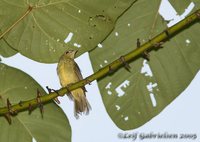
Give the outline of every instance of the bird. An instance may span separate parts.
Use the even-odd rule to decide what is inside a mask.
[[[74,59],[76,54],[78,50],[68,50],[62,55],[61,56],[58,62],[57,68],[57,72],[60,82],[61,86],[66,88],[72,84],[73,83],[75,83],[83,79],[80,68],[79,67],[75,61]],[[86,97],[86,91],[85,87],[81,87],[83,88],[78,88],[74,90],[71,91],[68,95],[70,99],[74,101],[74,114],[76,118],[79,118],[79,115],[82,114],[88,114],[91,108],[91,107]]]

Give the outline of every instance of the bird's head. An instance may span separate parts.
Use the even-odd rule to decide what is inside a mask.
[[[79,50],[69,50],[67,51],[63,54],[64,59],[65,58],[69,58],[74,59],[76,54],[78,51]]]

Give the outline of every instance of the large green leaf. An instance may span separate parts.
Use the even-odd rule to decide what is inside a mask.
[[[0,22],[0,27],[1,31],[3,31],[0,35],[4,32],[10,27],[14,24],[14,27],[4,37],[12,47],[18,51],[22,54],[34,60],[41,62],[57,62],[59,57],[65,51],[71,49],[79,49],[79,55],[87,51],[92,49],[109,34],[115,25],[115,21],[119,15],[131,5],[135,0],[90,0],[30,0],[28,1],[20,0],[16,2],[15,0],[2,0],[0,3],[0,18],[2,19]],[[16,24],[16,21],[25,14],[28,9],[31,5],[33,8],[20,22]]]
[[[62,111],[57,105],[52,102],[44,106],[44,114],[43,119],[39,110],[39,109],[34,110],[29,116],[28,111],[22,112],[12,118],[12,123],[13,124],[9,125],[6,119],[2,116],[0,118],[0,124],[1,130],[0,137],[0,141],[5,142],[32,142],[33,136],[37,142],[53,142],[57,141],[62,142],[71,142],[71,129],[68,120]],[[0,64],[0,94],[1,98],[0,103],[0,107],[6,106],[6,101],[8,97],[10,102],[14,104],[19,102],[21,100],[26,100],[33,99],[36,95],[36,90],[39,89],[42,94],[46,94],[36,81],[35,81],[29,76],[21,71],[1,63]]]
[[[2,39],[0,42],[0,55],[5,57],[9,57],[12,56],[18,52],[12,48],[5,40],[6,39]]]
[[[157,115],[168,105],[186,88],[200,68],[199,55],[200,57],[200,45],[199,41],[200,31],[200,25],[197,23],[171,39],[163,46],[165,47],[153,52],[152,50],[149,62],[141,58],[140,58],[129,64],[132,68],[130,73],[125,68],[121,68],[113,74],[98,81],[98,83],[102,96],[104,104],[108,113],[116,125],[120,128],[126,130],[136,128],[144,124]],[[153,0],[150,5],[148,0],[142,0],[137,2],[131,7],[127,11],[117,22],[116,28],[104,42],[97,48],[90,53],[91,60],[95,71],[113,61],[123,55],[136,48],[136,44],[137,38],[140,38],[141,43],[143,43],[162,31],[167,27],[166,24],[161,17],[158,12],[160,0]],[[187,2],[187,0],[176,0],[176,3],[183,9]],[[200,7],[199,1],[195,1],[195,9]],[[183,13],[177,13],[180,15]]]

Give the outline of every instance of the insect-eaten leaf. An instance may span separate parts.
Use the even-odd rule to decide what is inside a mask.
[[[1,19],[5,19],[0,21],[0,45],[3,41],[1,37],[2,37],[16,50],[27,57],[39,62],[43,62],[48,63],[57,62],[60,56],[65,51],[71,49],[75,50],[79,49],[78,56],[96,47],[98,43],[102,41],[112,30],[114,28],[116,19],[136,0],[120,0],[116,2],[116,0],[91,0],[87,1],[73,0],[70,1],[66,0],[57,0],[23,1],[21,0],[17,2],[17,4],[15,0],[8,0],[6,1],[0,1],[0,11]]]
[[[197,23],[185,30],[162,45],[164,47],[150,52],[150,60],[148,61],[140,57],[130,63],[131,68],[129,73],[125,68],[121,68],[109,76],[98,80],[98,83],[104,104],[109,115],[116,125],[123,130],[133,129],[143,125],[156,116],[180,94],[189,84],[196,74],[200,67],[199,57],[200,55],[200,48],[199,35],[200,37],[199,23]],[[128,9],[124,15],[119,18],[115,29],[103,43],[100,44],[103,45],[90,52],[91,61],[95,71],[97,71],[101,68],[107,65],[121,56],[137,48],[137,40],[139,37],[141,44],[142,44],[149,40],[156,35],[160,33],[167,28],[168,23],[162,20],[166,18],[161,16],[158,12],[160,4],[160,0],[154,0],[150,5],[148,0],[144,0],[142,1],[138,1]],[[200,8],[200,2],[195,0],[193,10],[186,10],[185,16],[186,16],[196,9]],[[176,7],[184,6],[189,1],[185,0],[178,0],[175,2],[180,4]],[[174,16],[180,16],[183,14],[179,13]]]

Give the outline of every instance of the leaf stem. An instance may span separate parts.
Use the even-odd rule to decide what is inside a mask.
[[[114,61],[110,64],[101,69],[95,73],[82,80],[78,82],[73,84],[66,88],[61,88],[61,89],[56,91],[56,92],[49,93],[48,95],[44,95],[40,97],[40,104],[43,103],[47,103],[51,101],[55,98],[59,96],[63,96],[73,90],[81,87],[95,80],[97,80],[105,76],[110,74],[111,70],[115,71],[121,67],[127,62],[129,62],[136,58],[140,56],[146,51],[150,51],[157,48],[162,44],[170,39],[175,35],[186,28],[187,28],[200,20],[200,9],[195,12],[170,28],[168,28],[161,33],[156,36],[145,43],[138,48],[121,57]],[[34,98],[34,99],[26,101],[22,101],[18,104],[12,105],[8,107],[4,107],[0,108],[0,116],[4,114],[4,116],[10,113],[9,111],[11,110],[17,112],[25,110],[29,110],[29,106],[36,107],[39,105],[38,102],[38,97]],[[123,57],[123,63],[122,60],[121,60]],[[28,13],[31,11],[29,10],[30,11],[26,13]]]
[[[0,36],[0,40],[2,38],[11,30],[24,18],[32,11],[33,7],[29,6],[25,13],[15,22],[12,24],[14,25],[12,25],[5,30]]]

